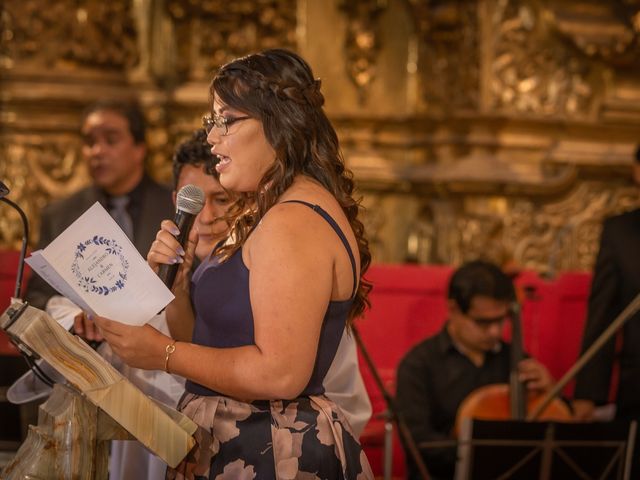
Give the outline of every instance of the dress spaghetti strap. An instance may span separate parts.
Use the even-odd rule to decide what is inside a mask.
[[[305,205],[313,210],[321,216],[334,230],[342,242],[348,254],[351,263],[353,276],[353,287],[351,297],[352,299],[356,292],[358,283],[357,281],[356,264],[352,250],[344,233],[334,219],[323,209],[319,205],[300,200],[288,200],[281,203],[299,203]]]

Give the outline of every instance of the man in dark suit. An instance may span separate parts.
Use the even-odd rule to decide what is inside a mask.
[[[128,235],[140,253],[145,257],[162,220],[173,216],[174,208],[170,189],[155,182],[145,172],[146,145],[144,117],[135,104],[117,101],[103,101],[90,106],[84,113],[81,130],[83,142],[82,154],[87,163],[92,185],[64,199],[54,202],[43,209],[38,248],[44,248],[96,201],[100,202],[110,213]],[[25,297],[33,306],[43,309],[56,292],[37,275],[31,275]]]
[[[588,313],[582,343],[582,352],[586,351],[601,334],[640,291],[640,258],[636,251],[640,245],[640,208],[632,211],[608,218],[604,223],[600,241],[599,251],[594,270],[588,305]],[[616,418],[640,421],[640,313],[627,321],[622,331],[622,346],[618,355],[620,371],[616,400]],[[611,339],[577,376],[573,406],[576,417],[583,420],[592,420],[595,406],[607,404],[615,353],[615,339]],[[636,439],[635,463],[630,478],[640,478],[640,442]],[[640,147],[636,152],[633,174],[634,181],[640,186]]]

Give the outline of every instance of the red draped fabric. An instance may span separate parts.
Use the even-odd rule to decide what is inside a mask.
[[[0,314],[10,305],[10,300],[14,293],[19,256],[19,252],[14,250],[0,250]],[[18,351],[9,341],[5,333],[0,330],[0,355],[18,355]],[[30,271],[26,266],[23,278],[23,288],[26,283],[27,277]]]
[[[446,318],[446,301],[448,281],[453,269],[448,266],[396,265],[373,265],[366,276],[374,285],[371,297],[371,307],[363,318],[356,323],[364,344],[384,381],[393,395],[395,384],[395,370],[401,358],[413,346],[440,329]],[[585,318],[591,275],[583,272],[566,272],[553,279],[543,279],[534,272],[526,271],[517,276],[516,282],[522,303],[522,322],[524,341],[527,352],[545,364],[555,378],[558,379],[577,361]],[[361,439],[375,474],[382,475],[383,423],[381,415],[385,408],[384,401],[362,356],[360,366],[373,406],[373,417]],[[397,437],[394,443],[394,476],[402,478],[404,471],[404,461]],[[571,382],[563,392],[570,397],[574,386]],[[509,338],[509,329],[505,327],[505,339]]]

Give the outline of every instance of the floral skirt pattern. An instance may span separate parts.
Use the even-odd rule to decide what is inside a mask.
[[[194,434],[197,444],[182,462],[174,469],[168,469],[167,479],[233,479],[274,480],[297,479],[308,480],[325,479],[368,480],[374,478],[365,455],[351,431],[350,426],[337,406],[325,396],[300,397],[293,400],[261,401],[246,403],[223,396],[200,396],[187,393],[180,402],[177,408],[201,427]]]

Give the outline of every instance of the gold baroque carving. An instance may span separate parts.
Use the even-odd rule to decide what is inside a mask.
[[[515,216],[513,220],[515,235],[512,243],[517,260],[521,263],[542,272],[553,275],[563,270],[590,270],[595,260],[602,221],[608,216],[633,208],[638,205],[637,187],[620,185],[613,189],[611,184],[600,181],[586,181],[579,184],[573,192],[561,200],[537,207],[531,206],[533,213],[527,226],[523,218]],[[527,231],[535,233],[527,235]]]
[[[416,29],[419,34],[424,35],[428,33],[431,23],[431,10],[433,7],[432,2],[428,0],[406,0],[407,6],[410,8],[411,18],[413,18]]]
[[[144,111],[147,122],[146,140],[147,142],[147,153],[146,164],[147,170],[157,181],[169,184],[172,179],[172,174],[171,163],[173,154],[174,146],[169,140],[168,124],[170,120],[168,117],[169,113],[164,105],[153,105],[145,107]]]
[[[419,62],[419,70],[422,81],[422,92],[430,113],[438,113],[456,109],[477,108],[479,100],[480,59],[479,54],[478,6],[477,2],[453,0],[407,0],[407,4],[421,42],[421,54]]]
[[[455,193],[472,194],[476,193],[522,195],[548,195],[565,192],[575,183],[577,176],[577,166],[569,164],[553,164],[549,163],[529,164],[518,161],[517,157],[504,160],[497,156],[473,155],[467,157],[457,158],[453,164],[447,162],[406,167],[402,172],[400,178],[426,190],[435,190],[441,193]]]
[[[175,25],[177,52],[177,67],[180,80],[209,81],[213,71],[221,65],[239,56],[264,49],[277,47],[295,49],[296,45],[295,31],[297,0],[236,0],[232,2],[225,0],[210,0],[203,2],[176,0],[168,0],[167,9]]]
[[[369,242],[369,246],[373,261],[384,261],[388,255],[385,249],[384,235],[382,230],[387,220],[384,209],[384,199],[383,195],[368,192],[363,200],[362,205],[364,206],[363,217],[362,219]]]
[[[405,257],[406,261],[414,263],[437,263],[437,254],[439,245],[437,242],[437,237],[434,224],[433,212],[429,205],[423,205],[413,221],[409,225],[407,237],[406,248],[407,252]]]
[[[89,67],[105,69],[122,69],[134,65],[137,59],[136,32],[130,9],[130,2],[124,0],[104,2],[97,0],[74,1],[70,0],[55,0],[44,4],[36,0],[3,2],[2,11],[2,34],[0,38],[0,66],[11,69],[16,63],[40,65],[59,68],[72,67]]]
[[[24,210],[30,222],[30,237],[32,244],[36,241],[39,228],[40,210],[53,199],[66,196],[87,185],[89,180],[85,165],[79,154],[79,141],[77,136],[67,135],[58,135],[49,137],[21,138],[13,137],[2,153],[4,161],[0,163],[0,178],[6,179],[11,190],[10,198]],[[22,234],[22,227],[18,216],[12,211],[0,217],[0,244],[12,246],[18,248]]]
[[[148,125],[147,134],[147,140],[149,152],[148,157],[148,169],[156,180],[171,185],[173,181],[172,161],[175,150],[178,145],[189,138],[196,129],[202,128],[202,117],[206,112],[206,105],[199,108],[192,107],[180,109],[178,105],[170,105],[163,108],[159,106],[147,110]]]
[[[585,54],[591,57],[599,58],[608,63],[627,66],[633,66],[638,62],[640,51],[640,3],[636,0],[611,0],[606,2],[581,0],[570,2],[554,2],[548,1],[547,7],[552,14],[551,19],[555,28]]]
[[[492,108],[523,113],[528,112],[550,116],[588,116],[595,98],[595,85],[599,81],[596,70],[574,50],[556,39],[552,33],[552,17],[546,9],[537,6],[535,2],[516,2],[512,0],[494,0],[495,10],[491,20],[491,31],[495,33],[491,80]]]
[[[356,178],[369,208],[364,217],[376,261],[458,262],[481,254],[500,261],[514,257],[519,264],[545,272],[591,268],[602,216],[636,205],[635,191],[620,179],[625,157],[620,145],[633,142],[634,119],[621,129],[605,123],[593,144],[582,141],[595,130],[581,133],[582,118],[598,108],[601,79],[607,74],[614,107],[635,112],[637,83],[630,68],[613,71],[610,67],[624,64],[636,50],[640,25],[639,0],[614,0],[632,12],[628,18],[613,16],[635,35],[623,52],[594,49],[574,38],[582,37],[614,45],[620,29],[616,23],[608,37],[589,37],[590,29],[606,19],[592,18],[581,28],[565,21],[573,15],[570,5],[596,5],[592,0],[476,0],[404,0],[416,22],[418,80],[428,108],[427,116],[384,119],[389,131],[372,121],[351,125],[354,119],[336,114],[346,160],[357,164]],[[207,107],[204,92],[212,69],[235,56],[271,46],[296,47],[296,1],[169,0],[165,2],[144,1],[130,2],[147,14],[149,39],[175,32],[177,55],[168,47],[165,69],[157,68],[157,85],[145,84],[140,94],[149,122],[149,158],[152,174],[163,181],[170,178],[170,160],[174,146],[200,124],[200,110]],[[0,62],[6,67],[68,69],[84,66],[128,65],[134,57],[111,61],[90,58],[89,54],[68,49],[79,40],[112,50],[117,43],[113,22],[129,8],[123,0],[109,6],[86,0],[49,2],[45,8],[34,0],[3,4]],[[79,141],[69,125],[54,135],[55,119],[32,126],[20,110],[37,113],[66,104],[65,92],[52,99],[45,83],[30,75],[29,96],[9,100],[21,121],[5,121],[17,138],[6,137],[0,163],[0,178],[11,181],[12,197],[27,209],[36,234],[38,210],[52,198],[69,194],[88,181],[78,149]],[[19,247],[18,218],[0,213],[0,241],[3,246]],[[531,114],[515,126],[513,112],[546,114],[556,119],[541,126]],[[116,91],[108,79],[94,93],[130,91],[120,78],[110,77],[119,85]],[[480,104],[480,72],[492,88],[488,104]],[[190,81],[176,89],[172,61],[181,61],[180,80]],[[22,135],[33,128],[48,128],[45,137]],[[89,30],[71,32],[79,14]],[[123,34],[133,46],[134,32]],[[363,6],[387,5],[367,0]],[[374,79],[378,51],[372,59]],[[556,140],[579,146],[549,144]],[[16,74],[6,82],[25,80]],[[482,108],[483,119],[471,112]],[[587,189],[577,188],[588,177]],[[542,71],[533,76],[528,67]],[[79,74],[73,85],[84,82]],[[628,75],[622,84],[617,75]],[[376,15],[372,29],[377,36]]]
[[[457,265],[467,260],[482,258],[493,261],[499,264],[504,264],[511,259],[511,255],[503,241],[505,226],[495,206],[496,200],[490,197],[472,197],[473,206],[469,207],[462,197],[444,199],[440,198],[425,199],[419,214],[409,227],[409,234],[407,240],[407,259],[419,263],[437,263]]]
[[[346,68],[350,79],[355,85],[358,91],[360,104],[366,103],[367,91],[376,76],[377,62],[377,56],[381,48],[380,35],[380,29],[377,20],[379,16],[386,8],[387,4],[386,0],[365,0],[355,1],[345,0],[340,3],[340,8],[347,16],[347,32],[345,42],[346,59],[347,63]]]
[[[485,258],[501,264],[513,263],[523,268],[532,269],[551,277],[561,271],[574,270],[590,271],[594,264],[602,222],[606,217],[640,206],[637,187],[619,183],[617,188],[606,182],[590,180],[578,184],[571,193],[558,200],[544,202],[523,196],[514,197],[498,196],[457,196],[444,199],[430,198],[424,200],[421,212],[409,229],[407,257],[420,263],[435,263],[456,264],[476,258]]]

